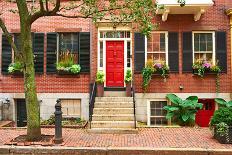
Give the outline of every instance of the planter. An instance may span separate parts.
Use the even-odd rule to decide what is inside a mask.
[[[97,84],[97,96],[99,97],[103,97],[104,95],[104,84]]]
[[[127,83],[126,84],[126,95],[127,97],[131,97],[131,82]]]
[[[230,126],[227,134],[226,132],[224,135],[222,135],[219,133],[217,131],[216,126],[214,129],[214,137],[217,141],[218,140],[219,143],[224,144],[232,144],[232,126]]]
[[[204,73],[206,75],[217,75],[219,73],[215,72],[214,72],[208,69],[206,69]],[[193,69],[193,73],[194,75],[198,75],[198,69]]]
[[[71,72],[62,70],[57,70],[57,74],[60,75],[79,75],[79,73],[75,74]]]

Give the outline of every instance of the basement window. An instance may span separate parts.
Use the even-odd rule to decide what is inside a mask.
[[[167,105],[167,101],[151,101],[149,102],[148,103],[148,126],[163,126],[168,125],[168,120],[166,118],[166,112],[167,111],[163,110],[163,107]]]

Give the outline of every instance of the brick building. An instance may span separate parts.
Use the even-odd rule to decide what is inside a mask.
[[[54,113],[54,106],[58,98],[62,100],[63,110],[65,116],[70,117],[80,117],[87,120],[89,119],[89,98],[91,89],[90,84],[94,82],[98,70],[102,71],[106,74],[105,88],[107,96],[118,94],[123,96],[125,84],[124,81],[124,76],[128,68],[132,68],[134,76],[133,80],[135,90],[136,118],[137,121],[147,122],[148,126],[170,125],[173,124],[165,119],[162,106],[169,104],[164,96],[169,93],[174,93],[183,98],[193,95],[198,96],[205,105],[205,110],[214,110],[216,106],[212,99],[220,97],[230,101],[231,85],[231,39],[229,19],[225,12],[232,4],[231,0],[186,0],[186,7],[180,7],[175,0],[166,1],[162,0],[158,0],[158,3],[164,4],[165,10],[158,10],[158,16],[154,18],[154,22],[159,23],[159,28],[151,33],[151,37],[147,38],[138,32],[138,25],[130,23],[123,26],[112,27],[112,23],[100,22],[95,26],[91,20],[81,19],[69,19],[61,17],[44,17],[39,19],[32,25],[33,47],[35,54],[35,63],[37,90],[40,103],[42,119],[47,119]],[[9,119],[17,122],[18,126],[25,124],[25,109],[23,83],[23,77],[19,75],[12,75],[8,74],[8,67],[10,63],[14,61],[14,56],[11,48],[5,37],[0,32],[0,59],[1,63],[0,86],[0,97],[2,100],[0,116],[5,120]],[[146,63],[150,59],[162,59],[170,68],[170,72],[168,78],[164,81],[162,77],[157,75],[153,75],[147,92],[143,94],[142,85],[142,76],[141,72]],[[79,75],[58,75],[56,71],[56,64],[59,54],[63,48],[67,48],[78,56],[77,62],[81,67],[81,71]],[[193,74],[192,64],[199,58],[209,60],[214,64],[218,61],[218,65],[222,67],[222,72],[220,75],[220,93],[216,93],[216,75],[205,75],[203,79]],[[13,34],[15,43],[18,44],[19,28],[19,16],[10,12],[3,13],[3,18],[9,31]],[[16,4],[8,4],[7,7],[12,8],[16,7]],[[108,67],[111,62],[110,57],[115,65],[115,66]],[[114,59],[115,54],[120,60]],[[118,75],[114,74],[116,71]]]

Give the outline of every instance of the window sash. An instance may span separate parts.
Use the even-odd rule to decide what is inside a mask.
[[[192,37],[193,53],[193,63],[195,62],[196,56],[195,54],[201,54],[205,55],[203,56],[204,58],[202,59],[207,59],[206,56],[206,54],[212,54],[212,63],[215,64],[216,55],[215,54],[215,32],[211,31],[195,31],[192,36],[193,38]],[[207,39],[203,41],[200,39],[200,35],[205,35],[203,34],[208,35],[206,34],[210,35],[209,34],[211,35],[211,39],[208,41]],[[205,43],[206,43],[206,47],[205,48],[206,50],[200,50],[200,48],[201,41]],[[199,41],[198,39],[199,46],[198,48],[199,50],[196,50],[196,43],[195,43],[196,41],[195,36],[196,38],[198,34],[199,36]],[[207,50],[207,44],[209,42],[213,43],[212,44],[212,50]]]

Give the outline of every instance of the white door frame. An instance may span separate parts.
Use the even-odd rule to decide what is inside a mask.
[[[127,43],[129,40],[130,44],[130,51],[132,54],[132,37],[131,28],[127,27],[119,27],[115,29],[112,27],[99,27],[98,30],[98,42],[97,63],[98,71],[103,71],[105,74],[106,76],[106,41],[124,41],[124,76],[125,76],[127,68]],[[100,32],[103,31],[130,31],[130,38],[100,38]],[[100,42],[104,43],[103,44],[103,66],[100,66]],[[104,85],[106,88],[106,79]],[[131,62],[131,66],[130,69],[132,66],[132,60]],[[125,88],[125,84],[124,82],[124,86]]]

